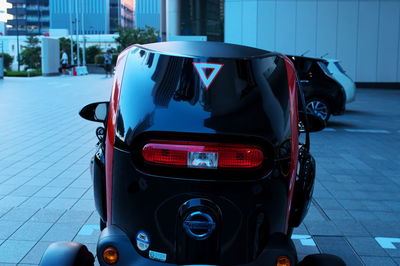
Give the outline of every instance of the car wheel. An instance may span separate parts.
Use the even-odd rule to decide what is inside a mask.
[[[331,113],[329,105],[323,100],[317,99],[311,99],[313,100],[308,100],[306,106],[306,111],[315,115],[319,117],[325,121],[325,122],[329,120]]]

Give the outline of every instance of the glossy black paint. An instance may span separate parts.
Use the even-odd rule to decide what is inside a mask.
[[[287,55],[288,57],[293,63],[296,69],[301,86],[303,90],[306,101],[314,99],[320,99],[325,101],[329,106],[332,114],[337,115],[343,114],[345,110],[346,96],[343,88],[330,74],[326,66],[327,62],[323,59]]]
[[[199,263],[232,265],[245,264],[257,258],[273,233],[283,233],[285,229],[289,171],[290,147],[286,145],[291,137],[289,97],[285,59],[280,55],[247,47],[214,43],[180,43],[176,46],[151,45],[132,47],[127,57],[117,113],[116,132],[113,165],[113,178],[112,223],[125,231],[134,244],[137,232],[146,231],[151,239],[150,249],[167,255],[167,262],[185,264]],[[242,171],[159,169],[143,164],[140,154],[141,144],[150,139],[162,139],[255,144],[261,146],[266,156],[265,167],[259,171]],[[194,240],[184,232],[183,223],[186,215],[199,209],[212,216],[216,223],[216,228],[207,240]],[[193,66],[196,61],[224,65],[212,84],[207,90]],[[201,204],[182,212],[186,202],[199,198],[212,203],[207,206]],[[149,257],[149,251],[136,250],[144,257]]]

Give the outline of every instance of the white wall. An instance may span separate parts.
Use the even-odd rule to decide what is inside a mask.
[[[58,39],[44,37],[44,38],[41,39],[41,58],[42,74],[45,76],[57,74],[59,73],[60,61],[60,44]]]
[[[299,55],[309,50],[306,55],[319,57],[327,53],[327,58],[336,58],[342,61],[343,67],[354,80],[360,82],[400,82],[400,0],[225,0],[225,42],[247,45],[284,53]]]

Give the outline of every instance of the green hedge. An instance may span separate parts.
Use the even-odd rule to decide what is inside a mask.
[[[29,76],[27,71],[5,71],[4,75],[6,76],[13,77],[27,77],[40,76],[42,75],[41,71],[33,71],[29,72]]]

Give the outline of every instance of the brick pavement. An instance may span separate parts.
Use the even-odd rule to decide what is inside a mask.
[[[0,253],[9,255],[0,257],[0,265],[37,265],[45,249],[52,241],[79,241],[86,244],[94,252],[99,231],[98,226],[99,219],[94,210],[90,173],[88,168],[90,158],[94,152],[96,124],[85,121],[78,116],[79,109],[90,102],[108,100],[112,81],[96,75],[78,77],[40,77],[27,79],[7,78],[0,82],[0,124],[2,129],[0,134]],[[400,109],[398,105],[400,98],[400,90],[359,90],[357,101],[349,105],[345,115],[332,118],[327,130],[312,135],[312,150],[317,162],[317,179],[313,202],[304,223],[293,233],[302,238],[312,236],[312,241],[294,240],[301,257],[307,254],[318,252],[330,252],[341,256],[351,265],[400,265],[400,244],[395,244],[395,249],[382,248],[374,237],[385,237],[400,238],[400,192],[399,154],[400,144]]]

